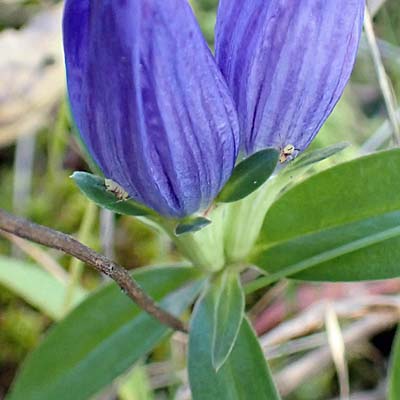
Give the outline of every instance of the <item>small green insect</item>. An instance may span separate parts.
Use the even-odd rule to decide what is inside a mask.
[[[107,191],[115,195],[115,196],[118,200],[119,201],[127,201],[129,198],[129,194],[117,183],[110,179],[105,179],[105,186]]]
[[[281,163],[283,163],[287,161],[292,159],[297,151],[299,151],[299,149],[296,149],[294,145],[290,144],[288,144],[282,149],[280,154],[279,161]]]

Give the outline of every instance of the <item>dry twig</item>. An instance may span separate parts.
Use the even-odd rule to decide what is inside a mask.
[[[187,332],[185,325],[178,319],[171,314],[162,309],[143,291],[139,285],[129,274],[124,268],[84,245],[72,237],[68,235],[14,216],[0,209],[0,229],[9,233],[54,249],[60,250],[76,258],[89,265],[98,271],[108,276],[117,283],[124,292],[141,308],[162,323],[176,330]]]

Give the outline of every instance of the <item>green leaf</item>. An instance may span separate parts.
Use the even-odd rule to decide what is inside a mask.
[[[128,369],[134,363],[153,349],[162,338],[168,333],[169,329],[148,315],[140,311],[122,291],[114,284],[110,284],[88,298],[54,328],[38,348],[27,358],[7,399],[12,400],[86,400],[103,388]],[[178,316],[193,300],[199,291],[198,283],[188,285],[198,274],[195,269],[182,267],[161,267],[141,270],[133,274],[143,288],[157,301],[163,300],[161,306]]]
[[[244,318],[233,349],[224,365],[216,372],[212,362],[211,348],[213,337],[215,299],[213,291],[209,291],[197,303],[192,317],[189,341],[189,358],[188,363],[189,379],[193,400],[276,400],[280,399],[273,382],[272,377],[257,339],[248,321]]]
[[[234,170],[231,177],[218,196],[217,201],[222,203],[233,202],[243,199],[264,184],[274,171],[278,161],[279,153],[276,149],[268,149],[262,150],[252,155],[237,165]]]
[[[71,177],[75,182],[79,188],[88,198],[101,207],[105,208],[119,214],[135,216],[144,216],[154,214],[154,212],[146,207],[132,200],[121,200],[114,194],[106,189],[105,183],[105,179],[89,173],[83,172],[74,172]]]
[[[66,290],[66,284],[57,279],[42,269],[35,265],[27,262],[14,259],[8,257],[0,256],[0,284],[4,286],[21,297],[28,303],[37,308],[54,320],[60,319],[63,315]],[[81,288],[77,288],[72,304],[75,305],[82,301],[87,293]]]
[[[238,273],[227,271],[222,275],[222,279],[218,281],[219,285],[214,288],[216,292],[215,299],[215,323],[213,336],[212,359],[214,368],[218,371],[226,361],[235,343],[244,315],[245,302],[244,293],[241,286]]]
[[[194,217],[196,218],[187,219],[180,223],[178,225],[175,230],[175,234],[178,236],[183,234],[196,232],[202,229],[207,226],[212,222],[206,218],[202,217]]]
[[[269,273],[276,273],[275,279],[289,275],[297,279],[339,281],[382,279],[400,276],[400,268],[395,264],[400,254],[400,212],[400,150],[397,149],[378,153],[342,164],[313,176],[285,193],[268,211],[252,261]],[[271,278],[266,277],[264,283]]]
[[[389,378],[389,396],[388,400],[396,400],[400,399],[400,327],[399,327],[396,334],[394,342],[393,347],[391,358],[391,362]]]
[[[350,145],[346,142],[342,142],[324,148],[311,151],[307,151],[302,154],[294,160],[285,168],[285,172],[292,172],[296,169],[306,167],[329,158],[345,149]]]
[[[398,260],[400,256],[400,212],[395,212],[329,229],[313,234],[302,236],[259,251],[254,260],[259,266],[267,266],[265,270],[274,275],[266,276],[265,281],[273,279],[273,281],[289,276],[296,279],[318,281],[353,281],[387,279],[400,276]]]
[[[262,239],[263,243],[276,243],[305,234],[316,232],[328,228],[394,211],[400,210],[400,150],[396,149],[377,153],[341,164],[314,175],[289,190],[271,206],[264,221]]]

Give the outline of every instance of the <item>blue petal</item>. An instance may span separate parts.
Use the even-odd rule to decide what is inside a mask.
[[[106,176],[119,184],[134,198],[166,216],[184,217],[208,206],[228,179],[234,166],[239,146],[238,123],[234,104],[224,79],[203,37],[187,0],[67,0],[64,17],[64,42],[69,95],[73,114],[80,132],[90,152]]]
[[[220,0],[216,31],[216,59],[231,89],[237,107],[242,135],[242,145],[248,154],[267,147],[283,148],[290,143],[300,150],[304,150],[315,136],[333,109],[339,99],[350,76],[355,60],[362,27],[365,2],[360,0]]]

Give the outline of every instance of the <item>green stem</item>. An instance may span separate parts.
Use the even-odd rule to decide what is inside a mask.
[[[72,258],[69,269],[70,273],[70,277],[65,296],[63,308],[65,314],[70,310],[73,303],[74,298],[76,290],[79,287],[83,271],[84,263],[76,258]],[[87,243],[91,235],[91,231],[95,222],[97,214],[97,207],[94,202],[88,201],[85,212],[79,231],[78,235],[78,239],[80,242]]]
[[[156,221],[159,226],[161,226],[175,244],[182,255],[194,264],[193,265],[209,272],[215,272],[221,270],[225,264],[223,244],[223,209],[216,209],[211,216],[212,223],[208,226],[197,232],[184,234],[179,236],[175,234],[176,221],[168,221],[164,219],[160,219]]]
[[[232,264],[243,262],[248,256],[258,237],[268,210],[271,205],[276,199],[282,188],[287,185],[288,181],[286,178],[280,176],[271,179],[256,191],[241,201],[234,203],[228,205],[227,216],[227,222],[225,228],[225,250],[227,263]]]

